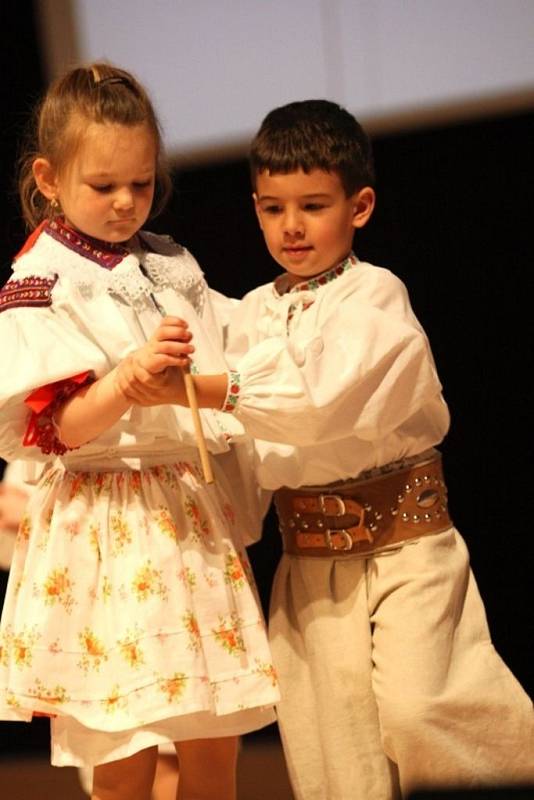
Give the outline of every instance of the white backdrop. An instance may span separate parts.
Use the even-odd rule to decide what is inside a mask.
[[[534,0],[50,0],[39,4],[43,12],[69,6],[72,42],[63,34],[47,37],[52,72],[72,57],[83,60],[105,58],[133,71],[150,91],[161,117],[170,154],[184,158],[213,156],[244,147],[268,109],[286,102],[309,97],[328,97],[348,107],[371,131],[470,115],[516,104],[534,106]]]

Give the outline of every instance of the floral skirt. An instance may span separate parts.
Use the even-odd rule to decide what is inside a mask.
[[[196,459],[135,470],[69,471],[57,466],[46,471],[30,500],[18,535],[3,612],[0,636],[0,719],[29,720],[35,712],[74,719],[78,725],[101,732],[129,731],[171,718],[199,714],[198,720],[206,720],[206,735],[210,735],[209,718],[272,705],[279,695],[259,602],[236,518],[231,491],[222,474],[216,474],[216,484],[205,485]],[[195,739],[203,734],[195,725]],[[250,731],[250,719],[243,727]]]

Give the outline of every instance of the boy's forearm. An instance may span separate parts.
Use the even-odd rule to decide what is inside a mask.
[[[226,399],[228,383],[228,377],[226,373],[213,375],[197,375],[193,376],[198,405],[199,407],[208,408],[221,409]]]
[[[122,393],[117,384],[115,370],[111,370],[106,376],[83,388],[69,399],[55,415],[55,421],[58,428],[60,440],[69,448],[76,448],[90,441],[109,428],[124,414],[133,403]]]

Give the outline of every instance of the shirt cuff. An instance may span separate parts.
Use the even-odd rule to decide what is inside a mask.
[[[226,397],[221,410],[224,412],[231,413],[235,411],[238,403],[241,385],[241,376],[239,372],[230,370],[228,374],[228,385]]]
[[[23,440],[23,447],[37,446],[45,454],[63,455],[67,450],[76,448],[69,448],[61,442],[58,436],[54,419],[54,414],[66,401],[71,395],[75,393],[83,386],[94,381],[94,376],[90,370],[39,388],[25,398],[25,404],[32,411]]]

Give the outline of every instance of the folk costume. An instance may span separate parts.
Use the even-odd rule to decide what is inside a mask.
[[[114,426],[78,449],[68,450],[58,438],[53,419],[54,408],[78,386],[107,374],[125,355],[147,342],[164,314],[186,318],[195,339],[194,370],[223,370],[219,315],[223,310],[222,298],[209,291],[194,257],[169,239],[142,232],[133,249],[89,239],[56,220],[45,223],[34,233],[15,262],[13,275],[0,294],[0,329],[4,369],[0,395],[0,455],[8,461],[22,458],[47,462],[18,534],[2,618],[0,645],[0,718],[29,721],[34,713],[51,715],[53,765],[93,765],[126,757],[139,750],[162,742],[245,733],[274,721],[272,705],[279,697],[262,615],[244,547],[259,535],[261,516],[255,484],[247,477],[247,441],[238,422],[214,411],[200,412],[215,475],[215,485],[203,481],[190,411],[176,406],[132,407]]]
[[[420,787],[534,782],[534,716],[530,699],[494,650],[464,541],[449,519],[445,483],[437,447],[447,433],[449,417],[428,341],[412,310],[405,286],[392,273],[351,256],[325,274],[289,287],[286,274],[246,295],[231,320],[227,357],[233,367],[225,406],[256,439],[256,473],[262,486],[274,492],[285,551],[274,580],[269,628],[283,698],[278,706],[279,722],[292,784],[298,800],[390,800]]]

